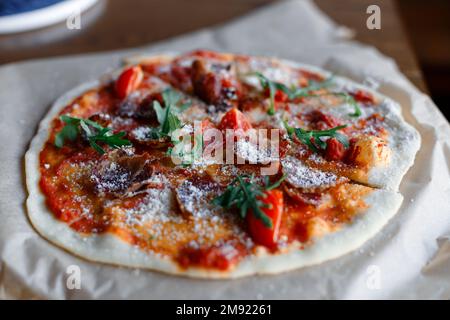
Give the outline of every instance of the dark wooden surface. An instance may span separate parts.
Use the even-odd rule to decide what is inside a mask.
[[[448,119],[450,119],[450,1],[446,0],[398,0],[399,10],[402,16],[408,31],[412,35],[411,41],[421,65],[431,95],[434,101]]]
[[[28,59],[78,53],[95,52],[143,45],[201,28],[222,23],[276,0],[222,0],[218,1],[204,0],[104,0],[82,16],[82,30],[68,30],[64,23],[36,31],[0,37],[0,64]],[[413,51],[409,43],[393,0],[316,0],[317,5],[334,20],[353,29],[356,33],[356,39],[376,47],[384,53],[394,58],[405,75],[422,90],[427,90],[422,75]],[[369,30],[366,26],[366,7],[372,3],[380,6],[382,14],[382,30]]]

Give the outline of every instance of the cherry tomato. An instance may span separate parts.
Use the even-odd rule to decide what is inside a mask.
[[[204,140],[203,142],[205,147],[207,146],[214,141],[214,140],[213,136],[207,136],[210,137],[205,139],[205,131],[213,129],[217,129],[216,128],[215,124],[209,119],[207,118],[201,121],[201,132],[204,136],[203,135]]]
[[[287,102],[289,99],[288,95],[284,92],[280,90],[277,90],[275,94],[274,99],[277,102]]]
[[[121,99],[125,99],[129,94],[138,88],[142,81],[144,75],[142,70],[140,66],[134,66],[124,70],[121,74],[116,81],[115,87],[117,96]]]
[[[203,120],[202,119],[201,126],[201,131],[203,134],[206,130],[211,129],[215,129],[216,127],[214,123],[208,118],[207,118]]]
[[[227,112],[223,117],[220,122],[218,128],[221,130],[229,129],[238,130],[240,129],[244,131],[244,132],[252,128],[252,126],[250,122],[243,113],[236,108],[233,108]]]
[[[358,90],[350,94],[354,97],[355,100],[364,104],[372,104],[375,102],[374,99],[373,95],[370,93],[362,90]]]
[[[358,155],[359,155],[361,151],[361,147],[356,145],[357,140],[356,138],[352,138],[349,142],[350,142],[350,146],[346,153],[346,155],[344,161],[349,164],[356,164],[356,159]]]
[[[332,116],[333,115],[326,114],[319,110],[315,110],[308,114],[308,116],[313,126],[315,130],[324,130],[336,127],[337,126],[341,125],[341,124],[340,120]]]
[[[272,228],[267,227],[262,220],[256,217],[253,212],[249,211],[246,217],[249,231],[251,236],[255,243],[266,246],[271,249],[276,248],[279,235],[280,224],[284,206],[283,195],[282,191],[278,190],[265,191],[265,197],[258,198],[270,207],[262,208],[262,210],[272,221]]]
[[[335,138],[331,138],[327,140],[327,146],[325,152],[325,156],[327,160],[334,161],[338,161],[344,158],[345,153],[345,149],[344,145]]]

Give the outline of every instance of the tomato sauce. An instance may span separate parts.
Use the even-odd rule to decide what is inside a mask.
[[[143,250],[171,258],[183,268],[194,266],[208,269],[229,270],[245,257],[256,253],[257,247],[250,238],[244,220],[235,212],[200,212],[187,215],[182,213],[173,192],[187,178],[197,176],[205,177],[208,171],[195,168],[175,167],[166,153],[168,145],[143,142],[135,131],[155,120],[149,120],[147,114],[126,116],[120,114],[120,108],[125,108],[122,101],[114,94],[114,84],[108,84],[100,88],[88,91],[63,109],[60,113],[86,119],[92,118],[111,127],[114,133],[126,131],[125,137],[133,142],[133,157],[145,155],[146,163],[136,161],[132,168],[120,168],[120,162],[108,162],[113,150],[105,146],[107,154],[102,156],[80,137],[73,141],[67,141],[63,148],[58,148],[54,146],[55,135],[64,127],[64,123],[56,117],[52,123],[49,138],[40,154],[40,187],[46,198],[47,206],[57,219],[66,223],[74,230],[85,235],[112,233],[129,244],[137,246]],[[319,218],[336,230],[349,221],[366,207],[362,198],[370,192],[370,188],[345,183],[318,192],[317,205],[308,204],[283,192],[284,206],[280,227],[279,237],[285,245],[295,242],[306,244],[312,241],[316,235],[311,221]],[[167,72],[167,62],[155,62],[143,65],[144,79],[138,89],[142,94],[155,91],[151,78],[157,76],[192,94],[191,70],[176,64]],[[229,56],[207,51],[195,51],[190,56],[226,61],[230,60]],[[322,113],[314,117],[315,126],[333,127],[339,121]],[[234,176],[228,173],[224,174],[218,169],[208,178],[225,186]],[[370,121],[381,135],[382,127],[376,125],[381,119],[375,115],[371,118],[362,120],[348,131],[357,131]],[[344,163],[328,163],[328,169],[349,174],[357,169]],[[299,77],[320,82],[324,77],[304,70],[298,70]],[[131,97],[128,102],[131,108],[146,107],[140,99]],[[289,152],[290,144],[284,137],[281,142],[281,156]],[[140,174],[151,173],[146,181],[129,182]],[[282,92],[277,92],[275,100],[283,104],[287,98]],[[253,105],[258,103],[258,98],[239,97]],[[123,185],[119,191],[107,189],[119,182]],[[207,118],[209,125],[213,127],[220,125]],[[230,176],[228,180],[219,180],[220,174]],[[345,193],[350,194],[354,201],[350,203]],[[104,181],[96,181],[98,171]],[[313,166],[318,165],[305,159],[306,164]],[[244,170],[245,166],[240,166],[235,170]],[[170,200],[171,205],[166,205],[166,198]],[[255,165],[253,172],[260,167]],[[266,99],[263,92],[261,99]]]

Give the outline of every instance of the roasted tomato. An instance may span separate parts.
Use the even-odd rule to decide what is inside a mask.
[[[277,102],[287,102],[289,99],[288,95],[284,92],[281,90],[276,90],[275,94],[274,95],[274,101]],[[264,90],[264,94],[266,97],[270,97],[270,91],[268,88]]]
[[[267,227],[264,223],[251,212],[247,216],[247,223],[250,234],[255,243],[265,246],[271,249],[276,249],[279,235],[279,230],[284,207],[283,192],[279,190],[270,190],[265,192],[265,196],[259,199],[269,206],[261,209],[272,221],[272,228]]]
[[[212,72],[204,60],[195,60],[192,64],[192,71],[191,78],[195,94],[208,103],[216,103],[220,99],[221,89],[221,82],[220,78],[216,73]]]
[[[207,62],[203,59],[197,59],[192,63],[191,76],[194,94],[204,101],[209,104],[214,104],[217,110],[221,111],[225,111],[237,106],[240,87],[238,82],[235,77],[233,70],[230,64],[226,63],[215,63]]]
[[[123,71],[116,81],[115,86],[117,96],[121,99],[125,98],[132,92],[138,88],[141,83],[143,79],[143,72],[140,66],[133,66]]]
[[[191,92],[192,90],[191,73],[191,67],[182,66],[178,64],[173,64],[171,68],[172,81],[171,82],[177,87],[183,91]]]
[[[207,119],[202,120],[201,125],[201,129],[202,133],[209,129],[215,129],[216,127],[212,121],[209,118],[205,118]]]
[[[331,115],[326,114],[319,110],[314,110],[308,114],[308,117],[314,130],[326,130],[332,128],[333,128],[342,124],[340,120],[336,118]]]
[[[246,131],[252,128],[252,126],[250,122],[244,114],[236,108],[233,108],[226,113],[221,120],[218,127],[221,130],[229,129]]]
[[[350,142],[350,146],[346,153],[344,160],[346,163],[351,164],[355,164],[356,159],[360,153],[361,152],[361,148],[360,147],[356,145],[357,140],[356,138],[352,138],[349,142]]]
[[[345,155],[345,149],[344,145],[335,138],[331,138],[327,140],[327,146],[325,150],[325,158],[330,161],[338,161],[343,159]]]
[[[364,104],[372,104],[376,101],[375,100],[372,94],[368,92],[362,90],[358,90],[350,94],[354,97],[355,100]]]

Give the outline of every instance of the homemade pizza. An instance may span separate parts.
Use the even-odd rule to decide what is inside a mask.
[[[398,210],[403,198],[398,191],[402,178],[413,163],[421,142],[418,132],[403,120],[400,106],[390,99],[368,88],[318,68],[280,59],[198,50],[184,54],[164,54],[131,58],[125,68],[99,80],[81,85],[58,99],[42,122],[26,156],[26,172],[29,195],[27,205],[30,222],[43,237],[72,253],[88,260],[196,277],[231,278],[254,274],[277,273],[322,262],[354,250],[378,232]]]

